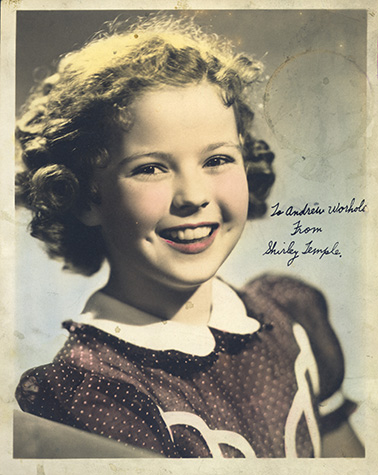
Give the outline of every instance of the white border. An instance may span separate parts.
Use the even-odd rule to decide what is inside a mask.
[[[13,325],[12,317],[14,308],[13,298],[14,280],[13,260],[14,256],[13,239],[14,208],[13,203],[13,165],[14,95],[15,19],[17,10],[68,10],[157,9],[354,9],[367,9],[369,13],[368,36],[368,76],[372,85],[370,102],[376,104],[378,88],[377,53],[378,23],[378,6],[375,0],[355,1],[352,6],[348,0],[319,1],[271,0],[249,1],[214,0],[200,1],[141,1],[113,0],[107,1],[61,0],[4,0],[2,4],[2,10],[0,120],[1,158],[0,191],[1,209],[0,236],[7,236],[1,242],[0,250],[1,266],[7,271],[1,280],[2,303],[1,307],[2,321],[0,336],[0,346],[2,366],[1,378],[2,398],[0,408],[1,432],[1,472],[16,474],[41,474],[124,473],[167,474],[179,472],[186,474],[230,473],[234,474],[265,473],[293,474],[306,472],[310,474],[349,473],[378,473],[377,427],[378,399],[377,377],[378,373],[377,354],[377,321],[375,314],[377,306],[376,287],[377,279],[376,264],[373,260],[376,246],[375,231],[378,227],[376,210],[377,194],[377,168],[375,164],[378,141],[377,112],[376,107],[367,132],[368,170],[367,183],[367,200],[369,204],[369,222],[366,231],[366,244],[364,260],[366,264],[366,309],[361,309],[361,318],[366,318],[366,334],[367,354],[366,371],[362,381],[367,383],[368,395],[367,422],[369,434],[366,441],[367,455],[365,459],[337,459],[299,460],[295,461],[258,459],[253,461],[239,460],[153,460],[132,459],[70,460],[12,460],[12,419],[14,378],[12,371],[12,360],[14,353],[12,345]]]

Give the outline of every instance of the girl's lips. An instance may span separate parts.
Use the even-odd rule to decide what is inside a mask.
[[[166,229],[160,233],[160,237],[171,247],[180,252],[187,254],[196,254],[205,251],[213,243],[220,225],[213,223],[202,223],[197,225],[187,225]]]

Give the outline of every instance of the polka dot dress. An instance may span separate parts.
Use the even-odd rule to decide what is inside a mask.
[[[318,305],[314,306],[315,291],[296,281],[266,277],[250,284],[241,295],[249,313],[262,322],[261,330],[254,334],[242,335],[211,329],[216,342],[214,350],[206,356],[197,356],[175,351],[156,351],[130,344],[92,326],[68,321],[63,324],[69,332],[69,339],[51,364],[30,370],[24,374],[17,389],[16,396],[21,407],[25,411],[136,447],[145,448],[168,457],[286,457],[288,450],[294,450],[297,457],[310,457],[314,455],[314,443],[309,426],[317,417],[313,383],[307,371],[301,380],[298,376],[298,358],[302,350],[293,331],[297,311],[303,319],[299,323],[306,327],[306,318],[311,319],[315,312],[321,312],[320,324],[334,337],[326,319]],[[340,376],[331,377],[335,362],[321,371],[320,391],[326,396],[338,387]],[[304,298],[312,304],[303,318],[304,302],[296,302]],[[295,407],[302,396],[304,404],[295,419]],[[304,408],[307,400],[311,400],[311,418]],[[335,351],[326,349],[322,353],[321,360],[326,358],[325,353]],[[289,431],[293,432],[292,442],[287,441]],[[295,420],[294,430],[288,425],[291,419]]]

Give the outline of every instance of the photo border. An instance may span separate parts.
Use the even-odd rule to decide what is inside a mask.
[[[2,173],[0,184],[0,199],[2,206],[0,225],[1,246],[0,251],[1,261],[6,271],[6,277],[1,283],[3,318],[0,349],[2,358],[1,384],[6,392],[0,406],[1,422],[1,459],[3,471],[9,467],[9,473],[15,474],[36,473],[40,475],[71,473],[152,473],[228,473],[285,473],[301,473],[305,470],[314,474],[338,472],[376,473],[378,464],[377,443],[378,390],[376,379],[378,372],[376,341],[377,329],[375,314],[377,301],[376,292],[377,276],[372,262],[375,244],[375,231],[377,227],[377,215],[375,207],[377,202],[377,172],[374,162],[378,146],[378,138],[376,99],[378,90],[377,63],[378,12],[374,1],[355,2],[353,9],[366,9],[368,13],[368,44],[367,67],[371,88],[368,99],[374,110],[368,120],[369,127],[366,134],[367,166],[367,178],[366,197],[369,204],[369,214],[366,229],[361,231],[366,235],[365,244],[361,260],[365,267],[366,337],[366,425],[367,429],[366,446],[366,457],[362,459],[348,459],[286,460],[260,459],[254,460],[252,468],[250,460],[153,460],[134,459],[46,460],[20,460],[12,458],[12,416],[14,407],[13,394],[16,381],[13,368],[17,356],[14,339],[15,283],[14,250],[15,234],[14,225],[16,221],[13,195],[14,157],[14,142],[13,135],[15,111],[15,51],[16,11],[33,10],[95,10],[113,10],[151,9],[151,2],[111,1],[102,6],[97,0],[89,4],[79,0],[59,1],[46,5],[45,1],[27,0],[2,2],[1,18],[2,24],[1,53],[1,115],[1,153]],[[278,5],[276,1],[265,0],[256,6],[246,2],[221,1],[193,2],[181,1],[177,2],[161,1],[154,2],[155,10],[168,9],[271,9],[351,9],[347,1],[312,1],[310,7],[306,1],[287,1]]]

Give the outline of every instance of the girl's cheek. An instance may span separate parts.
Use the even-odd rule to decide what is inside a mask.
[[[139,184],[138,182],[137,186],[129,186],[124,188],[120,194],[120,204],[121,212],[133,219],[140,224],[145,223],[146,225],[150,221],[156,221],[163,217],[165,213],[169,211],[170,195],[169,190],[163,186],[156,186],[145,183]]]
[[[249,195],[247,179],[244,169],[240,168],[229,174],[222,179],[218,186],[218,189],[221,194],[223,202],[227,204],[230,209],[242,217],[247,214],[248,208]]]

